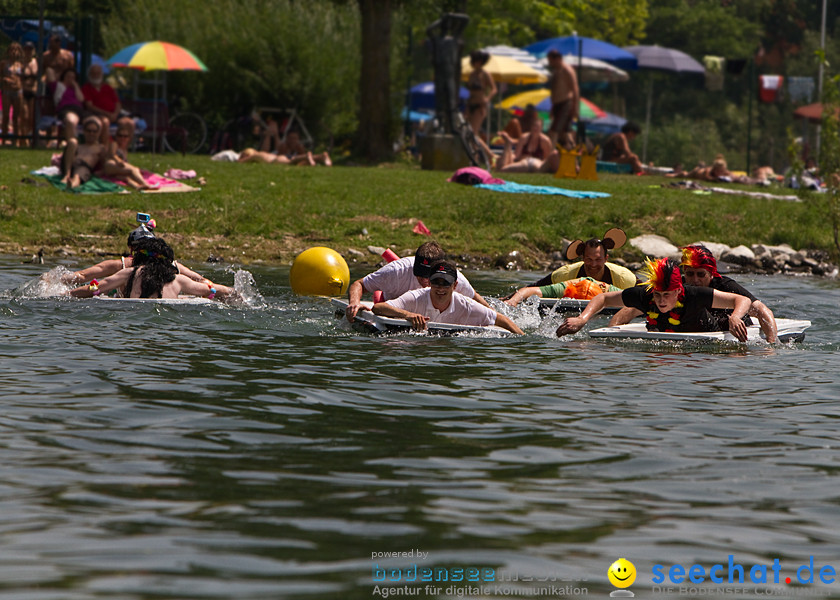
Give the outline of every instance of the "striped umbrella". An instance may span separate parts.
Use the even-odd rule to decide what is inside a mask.
[[[492,56],[501,56],[511,58],[525,64],[533,69],[543,76],[547,78],[549,73],[545,66],[539,63],[537,57],[522,49],[506,45],[487,46],[483,50]]]
[[[131,45],[119,51],[107,61],[111,67],[128,67],[143,71],[162,70],[188,70],[207,71],[207,66],[190,51],[180,46],[162,41],[149,41]]]
[[[528,65],[510,57],[491,55],[490,59],[484,67],[494,81],[501,83],[508,83],[518,85],[541,83],[546,81],[547,77]],[[462,58],[462,80],[467,81],[473,69],[470,63],[470,56]]]
[[[497,107],[506,109],[512,112],[523,109],[529,104],[533,104],[539,112],[549,113],[551,109],[550,91],[543,88],[524,92],[512,96],[497,104]],[[605,117],[607,114],[604,110],[585,98],[581,97],[580,102],[580,120],[587,121]]]
[[[142,71],[167,71],[176,70],[209,71],[205,64],[190,51],[180,46],[162,41],[149,41],[131,45],[119,51],[106,62],[112,67],[126,67]],[[153,130],[157,136],[158,128],[158,93],[157,76],[155,76],[154,97]]]

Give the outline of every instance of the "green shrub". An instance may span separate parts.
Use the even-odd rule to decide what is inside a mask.
[[[314,136],[346,135],[355,131],[359,74],[359,19],[357,6],[321,0],[298,2],[291,0],[254,1],[244,0],[180,0],[175,11],[171,0],[139,0],[123,5],[103,22],[103,40],[109,56],[128,45],[142,41],[163,40],[187,47],[207,65],[209,73],[172,72],[167,75],[170,95],[182,98],[182,108],[198,112],[212,125],[218,126],[233,118],[245,116],[256,106],[296,108]]]

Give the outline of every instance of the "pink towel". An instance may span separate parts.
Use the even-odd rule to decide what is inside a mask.
[[[183,170],[175,168],[171,168],[163,174],[172,179],[178,180],[189,179],[195,178],[197,174],[195,170]]]
[[[505,181],[494,177],[487,171],[478,167],[473,166],[459,169],[446,181],[469,185],[486,184],[503,184]]]
[[[177,186],[182,186],[180,182],[170,179],[164,177],[155,173],[145,170],[141,170],[144,179],[149,186],[157,188]],[[102,176],[103,179],[116,183],[125,187],[128,187],[128,183],[125,181],[117,177]]]

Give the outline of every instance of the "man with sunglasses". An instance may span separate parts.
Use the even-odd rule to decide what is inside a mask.
[[[375,304],[373,308],[374,314],[396,318],[403,318],[409,321],[414,329],[419,331],[426,330],[428,321],[461,325],[482,326],[496,325],[516,334],[523,334],[522,330],[509,318],[457,292],[460,283],[457,268],[449,261],[441,260],[430,265],[431,273],[429,277],[430,287],[408,291],[397,298]]]
[[[365,307],[361,304],[364,293],[382,292],[383,300],[394,299],[411,290],[426,288],[430,285],[429,278],[432,273],[431,267],[434,262],[445,259],[445,254],[441,246],[434,240],[423,244],[416,250],[415,256],[401,258],[385,265],[375,272],[353,282],[348,291],[349,302],[345,312],[349,322],[353,322],[358,311]],[[487,302],[476,292],[469,282],[462,274],[458,273],[459,293],[487,307]]]

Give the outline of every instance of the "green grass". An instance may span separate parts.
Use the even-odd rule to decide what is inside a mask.
[[[426,171],[400,164],[371,167],[336,166],[330,169],[211,162],[208,156],[134,154],[131,159],[137,165],[160,173],[171,167],[195,170],[208,181],[200,192],[180,194],[77,195],[21,182],[34,169],[48,164],[50,152],[3,149],[0,155],[0,215],[0,251],[27,256],[42,246],[48,256],[63,248],[79,252],[121,252],[137,211],[150,212],[178,255],[186,259],[204,259],[211,253],[246,264],[253,261],[289,262],[301,249],[324,244],[346,254],[349,247],[365,251],[368,245],[397,247],[398,252],[414,248],[427,238],[412,233],[413,219],[421,219],[450,254],[492,258],[519,249],[531,263],[562,247],[562,239],[597,237],[613,225],[623,228],[630,237],[651,233],[662,235],[679,245],[704,240],[736,245],[788,243],[795,248],[834,249],[823,200],[813,195],[801,203],[723,195],[703,195],[660,187],[668,178],[603,174],[598,182],[554,179],[551,175],[524,174],[507,177],[520,182],[608,192],[611,198],[582,200],[553,196],[496,193],[445,182],[450,173]],[[791,190],[760,188],[778,194],[788,194]],[[633,256],[628,246],[616,255]]]

